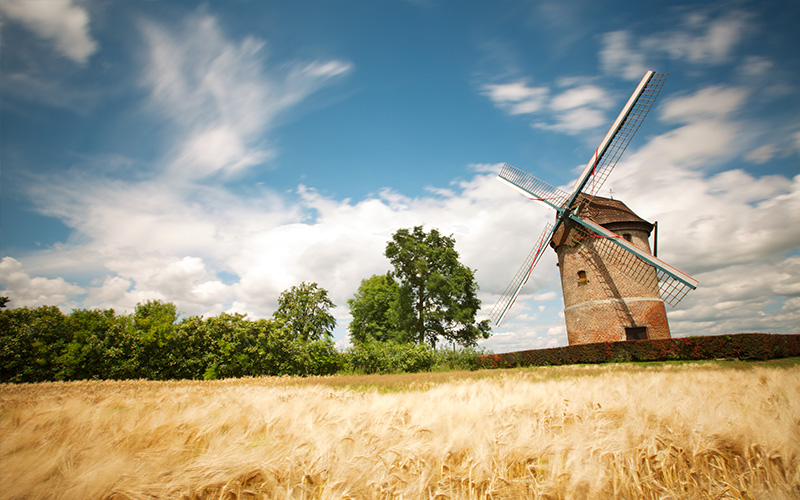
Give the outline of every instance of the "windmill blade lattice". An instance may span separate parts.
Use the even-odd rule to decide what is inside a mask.
[[[551,239],[553,231],[553,225],[548,223],[538,240],[512,280],[509,284],[501,297],[493,308],[489,315],[490,319],[499,325],[502,321],[506,313],[513,304],[530,275],[532,271]]]
[[[592,249],[602,258],[603,262],[612,264],[616,268],[645,287],[658,290],[659,294],[664,301],[674,307],[678,304],[689,291],[693,288],[660,269],[645,261],[623,247],[613,242],[611,238],[603,235],[599,235],[584,226],[576,226],[574,239],[590,240]]]
[[[558,209],[568,200],[569,194],[533,176],[506,163],[501,170],[498,177],[522,191],[528,196],[538,201],[542,201]]]
[[[600,157],[595,163],[592,182],[587,182],[581,192],[591,195],[597,194],[638,130],[658,96],[668,74],[664,73],[655,73],[647,84],[624,120],[621,126],[603,152],[599,152]]]

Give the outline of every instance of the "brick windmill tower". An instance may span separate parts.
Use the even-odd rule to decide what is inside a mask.
[[[501,324],[548,244],[557,252],[563,292],[568,339],[570,345],[599,342],[644,339],[670,338],[664,302],[674,306],[690,291],[697,287],[698,281],[653,256],[648,239],[654,225],[638,217],[621,201],[595,196],[641,124],[663,86],[666,76],[648,70],[575,184],[571,193],[567,193],[507,164],[501,170],[498,179],[528,197],[556,210],[555,224],[548,224],[527,258],[489,315],[497,325]]]
[[[642,268],[639,276],[631,276],[613,262],[609,262],[598,248],[598,238],[590,236],[580,224],[569,221],[555,232],[550,243],[557,253],[565,307],[564,311],[570,345],[587,343],[628,340],[670,338],[670,333],[664,302],[660,295],[655,267]],[[607,198],[583,198],[580,213],[604,228],[614,232],[640,250],[651,254],[649,238],[654,226],[631,211],[623,202]]]

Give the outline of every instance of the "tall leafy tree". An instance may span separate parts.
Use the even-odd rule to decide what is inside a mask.
[[[146,378],[157,380],[170,378],[176,364],[180,362],[178,358],[183,354],[174,352],[172,342],[177,328],[178,314],[175,304],[158,300],[148,300],[147,302],[137,304],[129,327],[135,340],[135,350],[134,354],[136,369]]]
[[[403,317],[402,304],[400,300],[400,288],[396,280],[389,274],[375,275],[362,281],[356,294],[348,303],[353,319],[349,326],[352,341],[356,344],[375,341],[382,342],[388,341],[405,342],[414,340],[403,327]]]
[[[114,364],[125,364],[121,356],[124,342],[120,342],[121,332],[120,324],[113,309],[103,310],[93,310],[77,309],[72,311],[68,319],[68,324],[72,334],[72,339],[61,359],[66,379],[87,379],[107,377],[111,377],[118,368]]]
[[[0,380],[15,382],[37,382],[64,378],[59,361],[71,340],[71,333],[68,323],[68,318],[56,306],[41,306],[32,310],[26,307],[15,309],[3,309],[0,313]]]
[[[289,329],[296,338],[305,342],[331,338],[332,331],[336,325],[336,321],[330,310],[337,306],[328,298],[328,292],[316,283],[308,283],[304,282],[281,293],[278,300],[278,307],[274,315],[275,319],[282,322],[285,328]]]
[[[459,256],[454,247],[455,241],[452,237],[444,236],[434,229],[426,233],[421,225],[411,229],[401,229],[395,232],[385,251],[385,255],[394,267],[391,275],[399,281],[401,309],[407,312],[403,326],[413,331],[417,342],[421,344],[426,342],[434,346],[439,339],[455,342],[465,346],[474,345],[479,338],[488,338],[490,331],[488,320],[476,322],[475,317],[481,303],[477,296],[478,287],[472,270],[459,262]]]

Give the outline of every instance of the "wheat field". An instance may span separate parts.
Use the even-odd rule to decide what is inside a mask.
[[[800,366],[755,365],[737,369],[714,363],[649,366],[623,365],[541,368],[442,374],[356,377],[239,379],[208,382],[79,382],[0,386],[0,498],[129,499],[166,498],[372,499],[521,498],[800,498]]]

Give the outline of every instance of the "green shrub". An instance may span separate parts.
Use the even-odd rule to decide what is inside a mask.
[[[460,348],[456,350],[440,349],[434,352],[434,363],[433,370],[440,371],[469,370],[474,370],[478,368],[478,356],[487,354],[483,351],[476,348]]]
[[[432,349],[426,345],[419,345],[412,343],[400,343],[388,341],[390,342],[364,342],[351,347],[345,353],[345,362],[343,368],[347,371],[366,374],[381,373],[394,373],[428,371],[432,369],[435,361],[435,355]]]

